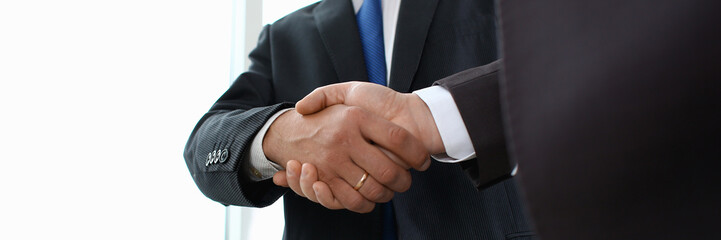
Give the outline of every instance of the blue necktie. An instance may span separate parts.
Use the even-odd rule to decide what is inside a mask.
[[[386,70],[382,15],[380,0],[365,0],[356,15],[366,66],[368,78],[368,81],[386,86]]]
[[[356,15],[364,56],[368,78],[368,81],[386,86],[386,68],[382,17],[381,4],[381,0],[364,0],[363,4]],[[382,240],[397,240],[396,233],[395,219],[392,201],[381,205],[383,214],[383,223]]]

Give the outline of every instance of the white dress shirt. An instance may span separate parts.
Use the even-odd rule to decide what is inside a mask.
[[[471,141],[462,119],[453,99],[447,90],[438,86],[414,91],[429,107],[437,126],[447,153],[432,157],[442,162],[457,162],[473,158],[475,154]],[[272,178],[273,174],[282,169],[281,166],[267,159],[262,148],[262,142],[268,129],[275,119],[283,113],[293,109],[286,109],[275,114],[265,123],[252,142],[244,163],[243,169],[250,172],[251,179],[259,181]],[[401,0],[382,0],[381,6],[382,10],[384,42],[387,72],[387,80],[390,75],[396,26]],[[351,0],[356,14],[362,5],[363,0]]]

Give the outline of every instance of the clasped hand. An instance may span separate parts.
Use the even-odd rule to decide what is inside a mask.
[[[268,158],[284,166],[286,170],[275,173],[273,180],[275,184],[291,188],[295,193],[330,209],[346,209],[361,213],[370,212],[377,202],[388,202],[395,193],[406,191],[411,185],[410,167],[422,171],[427,169],[430,164],[429,154],[444,152],[441,139],[429,110],[423,101],[414,94],[402,94],[380,85],[361,82],[348,82],[318,88],[296,104],[296,111],[289,111],[283,114],[271,126],[262,145]],[[356,185],[361,186],[357,190],[352,187]],[[366,172],[368,177],[361,180]],[[283,146],[282,150],[273,146]]]

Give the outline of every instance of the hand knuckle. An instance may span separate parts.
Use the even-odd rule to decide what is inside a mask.
[[[353,196],[349,197],[347,204],[349,209],[355,210],[359,210],[363,208],[364,203],[365,199],[362,197],[358,195],[357,196]]]
[[[407,181],[400,182],[400,186],[399,187],[398,192],[404,192],[408,190],[411,186],[411,180]]]
[[[419,168],[424,164],[426,157],[426,155],[422,153],[418,153],[420,154],[415,154],[414,156],[407,160],[407,162],[411,167],[415,168]]]
[[[413,164],[415,168],[419,168],[423,166],[423,165],[426,161],[426,160],[429,156],[426,152],[422,151],[417,152],[419,153],[414,163]]]
[[[387,194],[385,193],[387,192],[385,188],[384,188],[380,186],[376,185],[374,186],[367,186],[370,188],[366,190],[366,197],[371,200],[375,202],[377,202],[383,200]]]
[[[382,183],[387,184],[397,181],[400,175],[396,170],[389,168],[385,168],[387,169],[383,169],[380,175],[377,180]]]
[[[368,213],[372,211],[374,207],[374,204],[367,204],[369,205],[364,205],[364,207],[363,207],[358,211],[356,212],[363,213]]]
[[[390,142],[391,145],[395,146],[399,146],[403,145],[409,137],[410,136],[408,132],[406,130],[399,126],[393,126],[389,128],[388,129],[388,135]]]
[[[398,188],[393,190],[400,192],[404,192],[408,190],[410,188],[412,179],[410,173],[410,171],[405,171],[399,176],[397,181],[393,183],[395,183],[394,187]]]
[[[345,120],[348,120],[355,121],[363,119],[365,116],[365,112],[362,108],[354,106],[349,106],[344,109],[344,113],[343,115]]]

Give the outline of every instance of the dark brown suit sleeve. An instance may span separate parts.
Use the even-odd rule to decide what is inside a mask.
[[[449,90],[460,112],[461,116],[470,136],[477,158],[473,160],[462,162],[461,165],[477,187],[480,189],[484,188],[509,177],[515,165],[508,156],[505,140],[501,110],[499,90],[499,71],[502,64],[501,59],[489,64],[467,70],[442,79],[434,83]]]

